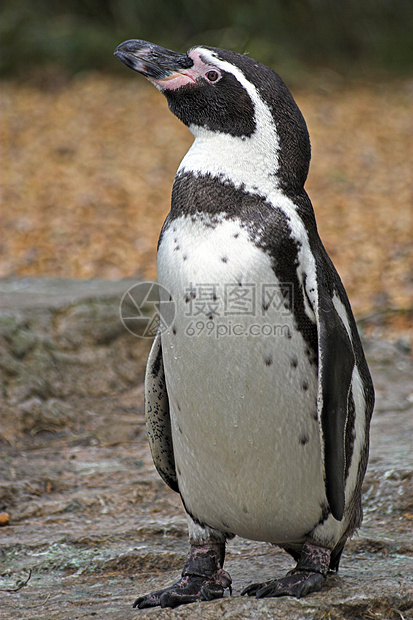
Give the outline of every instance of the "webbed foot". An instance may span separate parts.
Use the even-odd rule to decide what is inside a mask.
[[[311,573],[302,571],[294,574],[290,574],[283,578],[270,581],[263,583],[256,583],[249,586],[242,591],[242,595],[254,596],[258,598],[286,596],[293,596],[299,598],[313,592],[319,591],[322,587],[325,581],[325,577],[318,573]]]
[[[197,601],[205,601],[223,597],[225,588],[229,588],[231,594],[231,576],[222,568],[225,552],[225,543],[207,543],[202,545],[192,545],[180,580],[168,588],[154,592],[136,599],[133,607],[141,609],[151,607],[159,606],[163,608],[168,607],[172,608]]]
[[[251,584],[242,591],[242,595],[254,596],[257,598],[287,596],[293,596],[299,598],[313,592],[321,590],[326,578],[330,561],[330,550],[326,548],[306,542],[303,547],[297,566],[283,578],[260,583]]]

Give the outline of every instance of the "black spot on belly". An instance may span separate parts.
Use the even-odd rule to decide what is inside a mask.
[[[264,356],[264,361],[266,365],[267,366],[271,366],[273,362],[273,359],[271,354],[268,354]]]
[[[177,332],[177,331],[175,326],[176,325],[172,326],[172,332],[175,336]]]
[[[185,303],[189,303],[191,299],[195,299],[196,297],[196,293],[193,291],[188,292],[188,290],[185,294],[184,299]]]
[[[183,258],[184,261],[187,260],[187,256],[185,253],[182,258]]]
[[[300,438],[300,444],[302,445],[306,445],[309,441],[309,439],[307,435],[302,435]]]
[[[180,248],[179,244],[178,246],[177,244],[174,249],[174,251],[178,251]]]
[[[248,514],[248,510],[246,506],[244,505],[242,509],[243,511],[243,513]]]
[[[270,304],[269,300],[268,302],[262,302],[262,308],[263,312],[266,312],[269,308]]]
[[[235,233],[233,236],[235,237],[233,238],[238,238],[239,237],[239,233]]]
[[[291,331],[288,326],[287,328],[284,333],[285,333],[285,336],[289,339],[293,338],[292,337]]]
[[[177,472],[179,476],[181,475],[181,471],[178,465],[177,468]]]
[[[292,358],[291,361],[291,367],[295,369],[296,367],[297,369],[298,363],[298,362],[297,358]]]
[[[223,520],[221,520],[221,523],[224,528],[228,529],[229,527],[229,525]]]
[[[181,408],[179,403],[177,401],[176,405],[177,403],[177,407],[178,411],[181,411]]]
[[[311,365],[317,365],[317,360],[318,356],[317,352],[310,351],[312,350],[311,349],[307,347],[305,350],[305,354],[308,358]]]
[[[167,219],[169,224],[181,216],[201,218],[203,214],[211,219],[237,221],[252,243],[267,254],[277,280],[289,284],[282,292],[284,299],[293,315],[295,322],[294,331],[299,331],[311,350],[317,352],[317,327],[307,315],[306,310],[305,288],[298,278],[298,269],[300,265],[300,252],[302,244],[293,231],[289,218],[281,209],[263,197],[246,191],[244,187],[237,187],[229,180],[219,180],[209,174],[197,174],[188,171],[179,173],[175,179],[172,192],[171,209]],[[297,205],[298,213],[311,232],[313,225],[313,219],[311,203],[305,193],[298,192],[296,197],[295,184],[288,188],[283,186],[283,190]],[[291,338],[285,331],[286,337]]]
[[[221,261],[225,263],[229,262],[228,261],[228,257],[227,256],[223,256],[222,258],[221,256]]]
[[[217,296],[214,292],[212,295],[212,299],[213,301],[217,301]]]
[[[302,385],[302,389],[305,391],[307,391],[309,386],[308,385],[308,384],[305,380]]]

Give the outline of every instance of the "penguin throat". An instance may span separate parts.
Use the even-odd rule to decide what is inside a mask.
[[[279,143],[277,133],[271,118],[271,122],[264,127],[258,122],[256,131],[249,137],[235,137],[222,132],[212,131],[208,129],[194,125],[189,127],[195,138],[194,142],[179,166],[178,173],[185,172],[190,172],[196,175],[206,175],[226,181],[230,181],[235,187],[243,187],[252,193],[257,193],[264,196],[275,190],[279,187],[278,173],[279,165]]]

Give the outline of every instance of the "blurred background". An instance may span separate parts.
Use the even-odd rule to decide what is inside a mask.
[[[125,68],[113,55],[113,50],[122,40],[140,37],[183,52],[193,44],[205,44],[242,51],[274,67],[287,82],[306,118],[312,141],[313,156],[307,188],[314,206],[323,240],[342,277],[361,325],[377,331],[406,329],[411,315],[411,155],[412,133],[411,106],[413,51],[413,3],[409,0],[197,0],[64,0],[58,3],[51,0],[3,0],[1,10],[2,162],[1,277],[39,276],[86,279],[95,278],[155,277],[155,255],[158,233],[169,207],[170,192],[174,174],[193,137],[168,111],[165,100],[140,76]]]
[[[65,0],[58,2],[51,0],[40,0],[35,3],[30,0],[3,0],[1,12],[1,29],[3,51],[1,65],[2,74],[14,77],[27,75],[28,70],[53,63],[73,75],[80,71],[116,69],[116,65],[109,60],[107,50],[116,46],[121,39],[134,38],[161,41],[163,45],[184,50],[193,44],[201,43],[248,52],[265,63],[303,69],[318,66],[347,73],[362,72],[405,74],[411,70],[413,51],[413,6],[409,0],[280,0],[132,0]]]

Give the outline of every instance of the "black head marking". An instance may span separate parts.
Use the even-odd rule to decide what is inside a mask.
[[[252,135],[256,128],[253,103],[248,93],[231,73],[222,72],[222,77],[218,84],[211,84],[201,79],[196,86],[190,85],[182,87],[176,90],[166,90],[164,93],[167,99],[170,110],[187,126],[193,125],[229,134],[236,137],[248,137]]]
[[[255,86],[263,100],[268,106],[272,114],[279,138],[280,146],[280,160],[282,164],[278,174],[285,189],[298,188],[303,187],[308,174],[311,152],[310,139],[305,121],[289,90],[281,78],[274,70],[247,56],[232,51],[213,48],[206,48],[213,51],[217,57],[234,65],[241,70],[247,80]]]
[[[303,187],[307,177],[311,153],[309,137],[305,121],[290,92],[278,74],[270,68],[246,56],[235,52],[204,46],[191,48],[186,54],[178,53],[148,42],[137,40],[129,40],[118,46],[115,53],[127,66],[141,73],[158,86],[166,97],[171,111],[188,126],[199,127],[241,138],[245,140],[257,130],[255,102],[257,93],[270,110],[278,134],[281,166],[276,175],[285,191],[297,190]],[[254,93],[245,83],[244,78],[256,88]],[[244,76],[241,80],[239,72]]]

